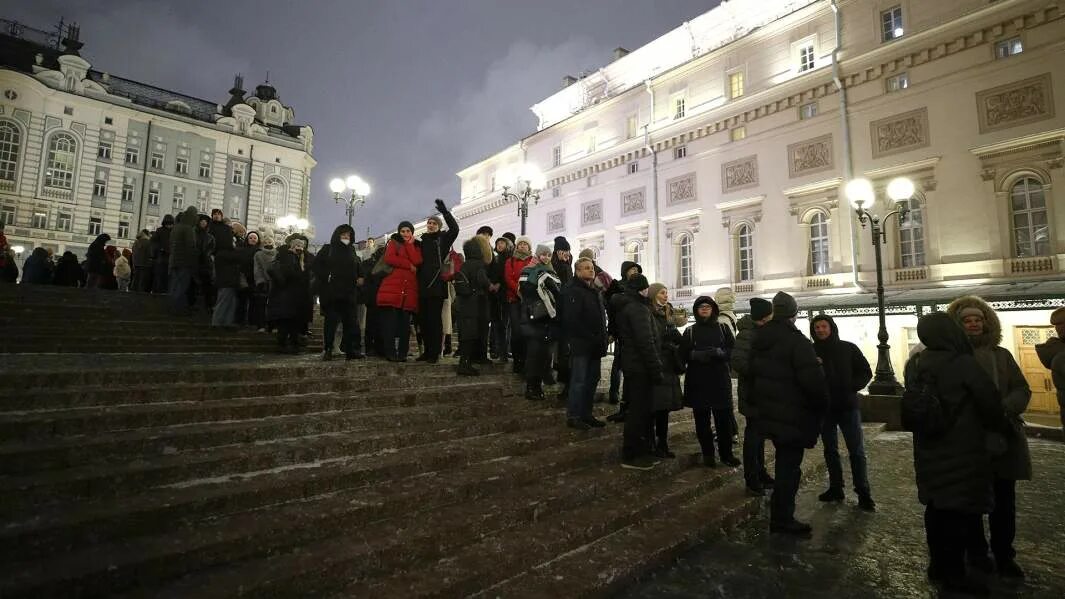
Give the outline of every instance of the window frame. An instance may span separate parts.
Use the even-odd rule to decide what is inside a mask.
[[[626,260],[638,264],[642,264],[643,242],[639,240],[631,240],[625,244],[625,252]],[[619,276],[624,277],[624,273],[621,272]]]
[[[188,171],[189,163],[188,158],[180,157],[175,158],[175,173],[181,175],[188,175]]]
[[[1053,254],[1050,214],[1047,198],[1047,185],[1041,180],[1031,174],[1026,173],[1017,177],[1008,184],[1006,197],[1008,202],[1009,227],[1011,242],[1011,254],[1014,259],[1021,259],[1049,256]],[[1022,256],[1018,234],[1017,217],[1023,214],[1026,218],[1027,224],[1023,227],[1028,233],[1028,253]],[[1045,252],[1039,253],[1037,244],[1036,233],[1040,226],[1046,228]],[[1025,206],[1023,210],[1018,210],[1015,205],[1016,189],[1024,184],[1024,196]],[[1038,208],[1033,208],[1031,200],[1036,190],[1042,198],[1042,206]],[[1037,214],[1042,214],[1044,223],[1038,225],[1034,224],[1032,217]],[[1038,189],[1029,188],[1028,182],[1032,182]]]
[[[879,19],[881,43],[887,43],[901,38],[905,36],[905,17],[902,4],[898,4],[886,9],[879,11],[880,21]],[[903,31],[900,34],[895,32],[899,30]],[[897,24],[896,21],[896,12],[897,14]]]
[[[123,239],[129,239],[129,233],[130,225],[128,221],[119,221],[117,232],[117,237]]]
[[[21,127],[13,122],[5,119],[0,119],[0,180],[5,181],[15,182],[18,178],[23,136]],[[4,134],[5,130],[11,132],[9,137]]]
[[[753,281],[755,277],[754,272],[754,248],[753,227],[747,223],[741,223],[736,229],[735,233],[736,243],[736,274],[738,281],[743,282]],[[746,245],[743,243],[746,238]]]
[[[741,125],[729,129],[730,142],[737,142],[746,139],[747,135],[745,126]]]
[[[819,106],[817,100],[808,102],[799,106],[799,120],[808,120],[816,117],[819,113]],[[812,108],[812,112],[808,115],[806,109]]]
[[[1021,35],[1011,37],[995,41],[993,45],[993,55],[996,60],[1003,60],[1024,53],[1024,43]],[[1013,50],[1014,43],[1018,45],[1019,49],[1015,52]],[[1001,49],[1005,49],[1005,54],[1000,52]]]
[[[890,76],[885,79],[885,93],[895,93],[907,90],[910,86],[910,82],[908,72],[906,71]]]
[[[72,213],[68,212],[58,211],[56,218],[56,230],[63,232],[71,232],[72,230],[73,217]]]
[[[240,163],[234,163],[232,173],[230,179],[231,184],[236,185],[246,185],[245,176],[246,176],[244,164]]]
[[[686,114],[686,96],[682,95],[677,95],[672,100],[673,116],[673,120],[685,118]]]
[[[10,226],[14,226],[17,215],[17,210],[14,206],[5,204],[5,205],[0,206],[0,221],[5,227]]]
[[[263,209],[264,213],[276,215],[284,213],[287,206],[287,186],[282,178],[275,176],[271,176],[264,182],[263,193]],[[271,197],[272,192],[271,188],[279,188],[279,191]]]
[[[93,216],[89,218],[88,225],[88,235],[93,236],[97,236],[101,234],[102,230],[102,218]]]
[[[149,168],[160,171],[164,170],[165,164],[165,152],[152,151],[150,157]]]
[[[74,191],[77,163],[77,154],[79,143],[76,137],[72,134],[61,130],[50,137],[47,145],[46,160],[44,176],[44,187],[69,191]],[[56,171],[57,166],[65,166],[58,161],[60,151],[55,146],[60,139],[68,140],[71,149],[61,151],[69,161],[69,170],[60,171],[67,176],[57,178]]]
[[[559,167],[562,163],[562,145],[557,145],[552,148],[552,163],[554,167]]]
[[[101,141],[98,145],[97,152],[97,159],[108,160],[109,162],[112,158],[113,144],[110,142]]]
[[[172,204],[175,209],[179,210],[184,209],[185,205],[184,201],[185,195],[185,187],[183,186],[175,185],[174,188],[172,198]]]
[[[147,198],[147,202],[149,206],[158,206],[160,202],[160,189],[157,187],[151,187],[148,191]]]
[[[729,100],[735,100],[741,98],[745,95],[745,67],[737,67],[727,71],[725,80],[726,88],[726,95]]]
[[[673,156],[675,160],[683,159],[687,157],[687,149],[686,145],[681,145],[683,146],[678,146],[674,147]]]
[[[677,288],[689,288],[694,286],[694,235],[688,231],[684,231],[678,235],[677,246]]]
[[[823,210],[813,210],[808,219],[808,249],[807,254],[809,262],[809,276],[824,276],[831,273],[831,237],[829,227],[829,217]],[[823,264],[819,260],[819,256],[823,256]],[[814,234],[817,227],[817,235]]]
[[[897,228],[897,250],[899,268],[920,268],[927,265],[927,255],[926,242],[924,234],[925,229],[923,204],[918,197],[911,197],[907,202],[909,213],[899,224]],[[908,237],[903,233],[909,233]]]
[[[93,197],[97,197],[102,198],[106,197],[107,191],[107,183],[106,179],[94,178],[93,185],[93,191],[92,193]]]
[[[31,228],[36,229],[44,230],[48,228],[49,214],[47,211],[34,210],[31,216]]]
[[[139,157],[140,153],[139,148],[131,147],[127,147],[125,151],[124,163],[130,165],[139,165]]]
[[[135,194],[135,186],[133,183],[129,183],[123,182],[121,194],[121,202],[133,202]],[[127,191],[128,193],[128,199],[127,196]]]
[[[211,166],[209,162],[200,162],[199,169],[198,173],[200,178],[211,178]]]

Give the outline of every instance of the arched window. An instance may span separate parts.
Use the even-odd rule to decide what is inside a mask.
[[[739,281],[752,281],[754,277],[753,242],[753,233],[750,226],[743,224],[736,230],[737,250],[737,272]]]
[[[810,233],[810,269],[812,275],[823,275],[829,273],[829,240],[828,221],[825,214],[821,212],[816,212],[809,221]]]
[[[21,135],[18,127],[10,122],[0,121],[0,180],[14,181],[16,177],[18,158],[20,150]]]
[[[901,267],[906,268],[925,266],[925,258],[923,232],[923,213],[921,203],[915,198],[911,198],[908,202],[909,211],[899,226],[899,250]]]
[[[1050,235],[1044,189],[1040,181],[1031,177],[1024,177],[1013,184],[1010,189],[1010,196],[1015,257],[1020,258],[1050,255]]]
[[[625,253],[626,255],[626,260],[639,264],[642,264],[642,244],[638,241],[632,241],[627,244]],[[623,278],[625,273],[620,273]]]
[[[693,283],[692,263],[693,249],[693,240],[691,234],[683,233],[678,240],[678,287],[682,288],[691,287]]]
[[[77,143],[73,136],[65,133],[58,133],[51,138],[48,148],[47,165],[45,176],[45,186],[61,189],[71,190],[73,186],[74,172],[76,160]]]
[[[284,183],[278,178],[274,177],[267,180],[265,185],[264,200],[264,212],[276,215],[280,214],[284,211],[285,203],[285,188]]]

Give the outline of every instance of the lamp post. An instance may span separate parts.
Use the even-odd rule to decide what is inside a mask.
[[[330,188],[334,195],[335,203],[339,204],[344,201],[349,226],[352,226],[353,221],[353,217],[356,207],[364,205],[370,192],[370,185],[358,176],[353,174],[348,176],[346,179],[335,178],[330,181]],[[351,191],[347,198],[342,195],[345,190]]]
[[[541,191],[545,184],[543,177],[538,168],[534,165],[527,163],[517,166],[513,173],[506,173],[499,178],[505,180],[515,179],[514,189],[516,193],[510,191],[512,186],[507,185],[503,186],[502,198],[507,201],[514,200],[518,202],[518,214],[521,220],[520,229],[522,237],[526,234],[526,223],[528,215],[528,205],[530,198],[535,204],[539,201]]]
[[[879,324],[878,339],[878,356],[874,378],[869,387],[870,393],[876,395],[901,395],[902,388],[897,379],[891,363],[888,341],[889,337],[886,326],[885,302],[883,280],[882,250],[881,246],[886,243],[884,224],[891,217],[897,215],[900,226],[909,209],[908,201],[914,192],[914,183],[910,180],[902,177],[891,180],[887,189],[889,197],[896,203],[896,209],[881,217],[868,211],[876,204],[876,196],[872,183],[866,179],[854,179],[845,186],[845,195],[855,210],[863,229],[870,224],[874,249]]]

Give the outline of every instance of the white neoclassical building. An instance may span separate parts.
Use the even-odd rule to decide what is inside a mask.
[[[1049,308],[1063,305],[1062,269],[1065,264],[1065,200],[1062,196],[1065,155],[1065,8],[1050,0],[731,0],[633,51],[617,50],[613,61],[596,71],[565,78],[563,89],[531,106],[539,121],[539,130],[498,153],[460,171],[461,203],[456,212],[467,231],[488,223],[499,233],[519,230],[517,206],[500,193],[524,163],[539,168],[544,180],[539,202],[529,207],[528,234],[542,243],[564,234],[575,248],[596,248],[601,266],[612,271],[626,258],[641,262],[650,278],[667,284],[678,304],[728,285],[738,291],[740,312],[750,296],[785,290],[799,297],[804,316],[822,312],[837,316],[844,336],[859,343],[873,362],[876,342],[875,274],[871,233],[860,225],[842,190],[847,181],[860,177],[871,179],[879,198],[874,214],[893,210],[884,192],[888,180],[904,175],[916,184],[905,221],[888,220],[884,264],[893,363],[898,370],[916,339],[916,318],[967,292],[993,299],[1006,326],[1004,345],[1016,352],[1035,390],[1034,409],[1057,411],[1048,377],[1035,360],[1032,345],[1053,334],[1048,322]]]
[[[275,89],[267,83],[256,87],[255,94],[246,96],[239,75],[225,104],[218,104],[97,70],[81,56],[78,27],[68,27],[61,39],[14,22],[2,21],[0,33],[0,217],[11,245],[22,245],[27,253],[38,245],[60,252],[71,250],[80,256],[98,233],[108,233],[118,246],[129,246],[140,229],[155,230],[165,214],[175,214],[194,204],[203,212],[220,207],[226,215],[255,229],[284,215],[308,216],[313,133],[310,127],[294,125],[294,110],[282,104]]]

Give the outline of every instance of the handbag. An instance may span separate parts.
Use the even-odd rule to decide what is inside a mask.
[[[461,269],[464,261],[462,256],[452,249],[450,249],[447,257],[442,263],[439,278],[445,282],[450,282],[454,280]]]
[[[374,266],[371,272],[372,275],[383,274],[388,275],[393,271],[393,267],[385,262],[384,257],[384,253]]]

